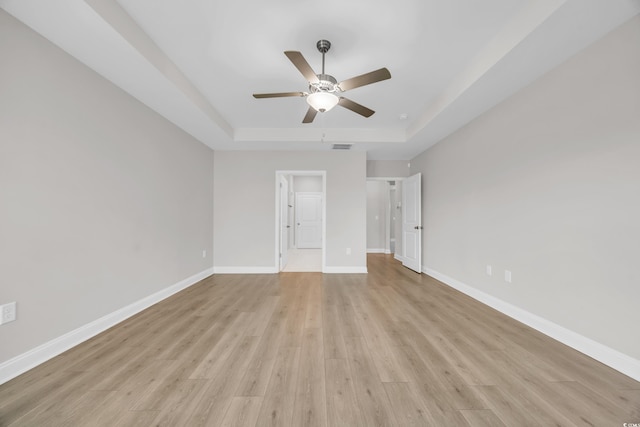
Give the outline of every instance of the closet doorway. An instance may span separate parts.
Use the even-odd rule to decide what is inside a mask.
[[[326,252],[325,246],[326,232],[326,171],[277,171],[276,176],[277,189],[276,194],[276,264],[281,272],[322,272],[325,266]]]

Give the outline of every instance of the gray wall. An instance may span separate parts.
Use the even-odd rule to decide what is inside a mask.
[[[326,238],[327,267],[366,267],[366,227],[364,219],[366,215],[366,158],[364,152],[280,152],[216,151],[214,165],[214,192],[215,268],[244,267],[275,267],[275,179],[277,170],[300,171],[307,170],[326,171],[326,189],[327,223]],[[346,255],[346,248],[351,248],[351,255]]]
[[[381,177],[385,178],[396,177],[408,177],[410,170],[408,166],[409,161],[401,160],[367,160],[367,177]]]
[[[322,181],[322,176],[292,176],[293,184],[293,192],[323,192]]]
[[[640,355],[640,341],[637,330],[640,290],[640,112],[640,16],[635,18],[413,160],[411,173],[423,172],[423,210],[424,236],[423,265],[637,359]],[[504,282],[504,269],[513,271],[513,284]],[[493,266],[494,274],[490,277],[484,273],[487,263]]]
[[[0,363],[204,270],[212,266],[213,204],[213,152],[4,12],[0,10],[0,302],[18,301],[17,321],[0,326]],[[207,258],[202,258],[202,249],[207,249]]]
[[[389,184],[387,181],[373,180],[367,180],[367,187],[367,250],[374,252],[384,251],[387,247],[387,241],[386,234],[388,217],[389,201]]]

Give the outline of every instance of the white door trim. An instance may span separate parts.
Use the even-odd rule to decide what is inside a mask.
[[[327,170],[276,170],[275,173],[275,233],[274,264],[275,270],[278,271],[279,263],[279,259],[280,209],[280,196],[279,185],[281,176],[322,176],[322,267],[322,271],[326,272],[326,206],[327,202],[326,181]]]
[[[280,183],[279,187],[280,197],[280,201],[279,230],[280,230],[279,237],[279,254],[278,271],[281,271],[285,268],[288,261],[289,239],[290,226],[289,221],[289,185],[288,187],[289,181],[285,175],[280,175]]]

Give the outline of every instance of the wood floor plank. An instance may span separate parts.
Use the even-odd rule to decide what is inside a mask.
[[[294,282],[291,284],[292,292],[287,295],[285,302],[287,309],[287,319],[283,339],[282,346],[287,347],[301,347],[306,311],[306,305],[308,301],[305,289],[297,282],[300,278],[302,273],[287,273],[286,276],[291,276],[286,279]]]
[[[338,309],[337,305],[325,305],[323,309],[322,320],[323,318],[323,342],[325,358],[328,359],[346,359],[346,349],[340,324]]]
[[[281,347],[275,363],[265,397],[262,404],[256,426],[265,427],[287,427],[292,426],[292,418],[295,399],[299,363],[300,359],[300,348],[290,347]]]
[[[181,380],[165,399],[161,407],[151,425],[158,427],[184,425],[184,420],[189,420],[196,402],[210,382],[209,380]]]
[[[432,278],[409,271],[390,256],[372,253],[368,258],[369,274],[288,273],[249,275],[215,275],[151,307],[32,370],[0,386],[0,426],[196,426],[244,425],[297,427],[303,425],[336,426],[530,426],[613,425],[640,422],[640,383],[458,292]]]
[[[251,427],[255,426],[259,413],[263,398],[264,397],[234,397],[221,424],[221,427]]]
[[[367,426],[388,426],[397,425],[388,397],[380,380],[372,358],[367,349],[366,344],[363,338],[353,337],[347,337],[345,340],[349,362],[351,369],[359,407],[364,418]]]
[[[292,422],[294,426],[311,426],[322,427],[327,425],[326,395],[325,388],[325,372],[322,331],[317,328],[305,328],[301,349]]]
[[[392,408],[399,425],[404,426],[430,426],[437,425],[437,421],[424,404],[422,400],[412,387],[407,383],[384,383],[384,387],[391,403]]]
[[[322,328],[323,319],[322,318],[322,300],[323,302],[322,293],[323,292],[322,285],[322,275],[319,273],[309,273],[309,279],[306,284],[308,288],[305,318],[305,328]]]
[[[63,399],[50,400],[46,403],[41,404],[34,410],[17,420],[19,424],[28,425],[49,425],[56,426],[73,425],[81,422],[80,418],[87,412],[104,400],[105,396],[112,392],[108,391],[99,391],[84,390],[67,394]]]
[[[260,305],[256,308],[255,315],[247,327],[246,335],[251,336],[262,336],[269,323],[272,316],[280,301],[280,297],[276,296],[265,296]]]
[[[482,410],[461,410],[460,412],[464,417],[471,427],[506,427],[506,425],[494,414],[492,410],[486,409]]]
[[[123,380],[120,384],[116,385],[111,393],[97,405],[81,418],[83,420],[77,425],[87,425],[94,422],[99,425],[116,425],[117,420],[122,416],[123,412],[130,411],[140,397],[154,389],[162,374],[166,370],[170,370],[175,361],[157,360],[150,360],[131,373],[129,377]]]
[[[341,329],[341,333],[343,337],[362,337],[362,332],[359,327],[354,308],[348,294],[355,292],[355,286],[347,281],[341,281],[339,276],[337,281],[343,285],[337,290],[339,296],[338,313],[339,324]]]
[[[37,409],[47,397],[51,400],[61,399],[65,396],[56,393],[60,388],[82,376],[82,372],[61,372],[44,379],[40,382],[32,383],[31,387],[26,388],[23,392],[15,395],[12,399],[0,404],[0,425],[5,426],[10,425],[31,412]],[[20,381],[13,380],[14,384]]]
[[[391,340],[381,324],[373,308],[357,293],[353,293],[350,297],[354,305],[356,317],[370,353],[382,382],[408,382],[407,376],[398,362],[393,348]]]
[[[116,421],[114,425],[122,426],[135,427],[146,427],[154,425],[154,421],[158,415],[156,411],[132,411],[125,411]],[[74,424],[77,425],[83,425],[81,424]],[[98,427],[95,423],[94,426]]]
[[[563,414],[577,424],[592,425],[605,425],[609,424],[618,425],[622,425],[626,422],[630,422],[629,415],[625,414],[624,409],[605,399],[599,394],[586,387],[578,382],[573,381],[554,383],[551,386],[557,389],[559,397],[550,403],[563,412]]]
[[[236,396],[264,396],[268,385],[285,329],[285,316],[282,316],[283,312],[278,312],[274,315],[272,314],[270,321],[259,341],[258,347],[236,391]]]
[[[209,371],[209,375],[211,379],[209,385],[200,396],[191,416],[186,424],[192,426],[212,426],[217,425],[223,418],[230,404],[235,392],[256,348],[258,344],[258,337],[249,337],[244,337],[225,360],[215,371]]]
[[[517,395],[513,395],[504,391],[498,386],[477,386],[476,389],[478,389],[483,397],[486,401],[488,407],[497,415],[501,422],[508,426],[543,426],[536,420],[536,414],[527,410],[527,404],[518,399]]]
[[[235,321],[227,328],[219,340],[191,375],[190,379],[210,379],[217,375],[230,356],[242,342],[245,331],[251,320],[252,314],[243,312],[238,314]]]
[[[640,386],[638,389],[616,390],[601,390],[601,392],[615,402],[617,406],[623,408],[622,413],[629,414],[631,418],[640,420]]]
[[[348,361],[346,359],[325,359],[326,386],[327,400],[327,412],[328,416],[327,421],[328,426],[333,427],[349,426],[358,427],[367,427],[358,404],[352,376]]]

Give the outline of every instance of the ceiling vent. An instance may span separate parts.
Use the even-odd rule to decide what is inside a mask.
[[[352,144],[333,144],[332,147],[333,150],[350,150],[352,146]]]

